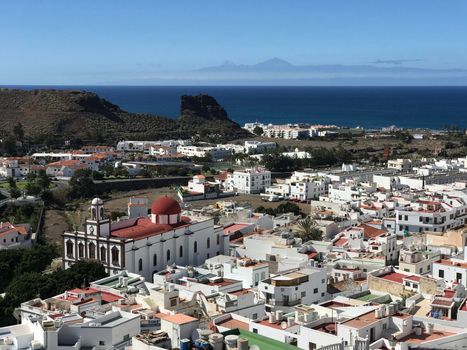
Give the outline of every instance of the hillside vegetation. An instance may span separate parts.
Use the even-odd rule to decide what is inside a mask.
[[[189,96],[181,96],[180,116],[177,120],[155,115],[130,113],[93,93],[75,90],[34,90],[0,89],[0,130],[4,132],[11,132],[17,123],[21,123],[24,128],[25,135],[33,140],[52,138],[63,140],[80,138],[85,141],[108,142],[124,139],[133,139],[137,140],[152,139],[188,138],[198,135],[201,139],[214,138],[229,140],[249,135],[238,124],[229,119],[225,110],[219,105],[215,99],[207,95]]]

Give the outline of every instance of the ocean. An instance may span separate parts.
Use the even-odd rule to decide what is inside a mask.
[[[130,112],[150,113],[176,118],[179,114],[179,99],[181,95],[205,93],[214,96],[227,111],[230,118],[241,124],[255,121],[274,124],[287,123],[333,124],[338,126],[374,128],[386,127],[392,125],[400,127],[415,128],[442,129],[448,126],[467,128],[467,87],[245,87],[231,86],[227,87],[215,86],[80,86],[38,87],[41,88],[71,88],[92,91]],[[39,88],[37,87],[18,87],[22,88]]]

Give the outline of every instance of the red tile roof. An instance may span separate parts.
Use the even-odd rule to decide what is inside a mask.
[[[390,272],[390,273],[383,275],[379,276],[379,278],[402,284],[403,283],[403,279],[409,277],[406,275],[394,272]]]
[[[360,224],[359,227],[362,227],[364,230],[364,237],[367,239],[375,238],[388,232],[386,231],[388,230],[379,229],[369,225],[365,224]]]
[[[155,235],[159,235],[190,223],[190,219],[186,217],[182,217],[180,223],[176,224],[156,224],[152,222],[149,218],[139,218],[135,220],[127,220],[123,221],[118,224],[114,225],[113,230],[112,228],[111,236],[129,239],[140,239]]]
[[[180,325],[198,321],[198,319],[184,314],[179,314],[171,315],[160,313],[159,313],[155,315],[156,317],[174,324],[176,324]]]
[[[224,235],[227,235],[240,231],[245,228],[251,226],[251,224],[249,224],[235,223],[224,228]]]
[[[338,247],[342,247],[347,244],[348,240],[347,238],[339,238],[338,240],[334,242],[334,245]]]

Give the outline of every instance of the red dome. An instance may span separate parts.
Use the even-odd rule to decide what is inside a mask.
[[[151,208],[151,212],[152,214],[161,215],[169,215],[180,214],[181,212],[181,208],[178,202],[173,198],[168,196],[164,196],[156,199],[153,203]]]

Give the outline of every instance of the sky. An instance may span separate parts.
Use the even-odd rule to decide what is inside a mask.
[[[230,61],[240,64],[254,64],[276,56],[298,65],[318,65],[327,64],[397,66],[443,69],[454,68],[467,69],[467,0],[276,0],[173,0],[169,1],[149,0],[81,0],[77,1],[51,0],[0,1],[0,85],[63,84],[81,84],[116,83],[141,79],[182,77],[185,72]]]

